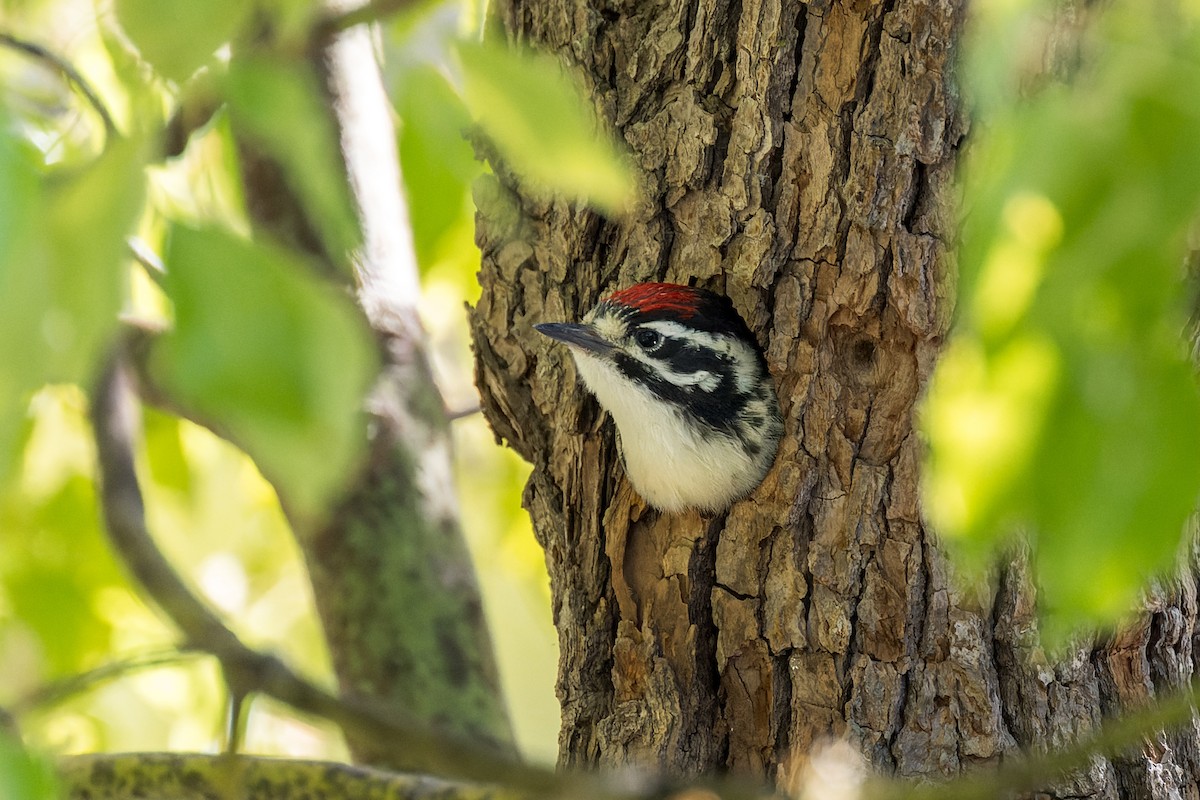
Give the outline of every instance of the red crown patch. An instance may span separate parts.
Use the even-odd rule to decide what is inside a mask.
[[[697,312],[701,297],[696,289],[683,285],[667,283],[641,283],[613,293],[605,300],[633,308],[643,313],[659,311],[668,311],[676,313],[685,320]]]

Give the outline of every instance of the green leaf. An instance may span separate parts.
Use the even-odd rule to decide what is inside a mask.
[[[423,268],[432,263],[446,234],[457,226],[468,212],[471,182],[483,171],[464,135],[470,124],[470,118],[460,100],[442,74],[427,64],[407,70],[400,80],[395,100],[401,123],[399,134],[400,155],[418,261]]]
[[[243,447],[277,488],[290,511],[306,516],[318,515],[350,475],[365,437],[360,405],[377,369],[372,339],[359,311],[347,297],[313,277],[307,266],[277,247],[247,242],[220,230],[195,230],[177,225],[172,231],[166,256],[169,295],[175,306],[175,328],[153,353],[152,369],[172,394]]]
[[[28,751],[17,741],[6,735],[0,735],[0,797],[9,798],[13,800],[55,800],[60,796],[53,764],[47,759],[35,756]]]
[[[926,489],[927,511],[938,530],[976,556],[1000,544],[1018,530],[1031,533],[1043,611],[1053,635],[1082,622],[1111,622],[1133,606],[1147,579],[1170,569],[1200,492],[1200,396],[1182,338],[1186,313],[1180,277],[1186,230],[1200,209],[1200,110],[1190,100],[1200,89],[1200,42],[1187,26],[1160,27],[1141,8],[1127,3],[1115,3],[1092,50],[1095,60],[1070,91],[1050,89],[1021,105],[997,109],[967,166],[967,218],[962,239],[959,325],[935,373],[923,414],[930,442]],[[985,77],[998,97],[1007,81],[995,68]]]
[[[579,91],[552,56],[512,50],[500,43],[461,43],[458,49],[464,72],[465,96],[469,109],[518,173],[547,189],[570,195],[581,195],[607,213],[618,213],[630,204],[635,184],[629,161],[621,154],[612,138],[602,132],[594,113],[584,104]]]
[[[33,148],[0,132],[0,345],[21,357],[0,359],[0,444],[0,465],[9,462],[29,394],[47,382],[89,382],[103,349],[112,343],[128,264],[124,239],[133,228],[142,206],[144,189],[144,150],[139,142],[127,139],[114,142],[103,155],[87,167],[69,174],[45,175]]]
[[[206,0],[202,3],[191,0],[116,0],[115,11],[122,28],[144,58],[164,77],[180,84],[207,62],[217,49],[235,37],[244,25],[255,5],[241,0]]]
[[[240,134],[247,135],[282,166],[287,182],[301,199],[310,222],[316,226],[326,248],[334,259],[341,259],[359,247],[361,237],[344,171],[338,156],[340,149],[316,77],[305,67],[259,57],[234,60],[226,80],[226,92],[233,124]]]

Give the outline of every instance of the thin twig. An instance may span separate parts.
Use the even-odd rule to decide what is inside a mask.
[[[470,406],[454,410],[447,408],[445,411],[447,421],[454,421],[470,417],[477,414],[481,413],[482,407],[477,403]]]
[[[145,274],[161,289],[165,289],[164,282],[166,270],[161,258],[139,237],[131,236],[126,239],[127,245],[135,261],[142,267]]]
[[[407,720],[393,709],[389,713],[335,696],[301,678],[276,657],[250,650],[191,592],[158,549],[146,527],[143,502],[133,460],[136,402],[129,375],[119,356],[114,356],[104,371],[92,398],[92,419],[97,447],[103,513],[112,547],[141,586],[180,629],[188,646],[214,655],[221,664],[232,692],[260,691],[300,711],[326,718],[346,728],[391,744],[415,768],[459,779],[494,782],[537,793],[562,791],[564,780],[548,770],[523,764],[482,745],[435,733]]]
[[[82,95],[101,118],[105,128],[106,136],[109,140],[119,138],[120,134],[111,115],[103,101],[83,76],[67,60],[39,44],[26,40],[5,32],[0,32],[0,44],[28,55],[41,62],[61,76],[67,83]]]
[[[209,658],[209,653],[183,648],[172,648],[168,650],[140,654],[105,664],[92,670],[41,686],[13,703],[8,710],[15,716],[19,716],[65,702],[104,683],[118,679],[135,672],[177,665],[181,662],[201,656]]]

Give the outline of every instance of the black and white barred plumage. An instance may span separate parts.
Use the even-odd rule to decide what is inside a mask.
[[[578,323],[548,323],[535,326],[540,332],[569,346],[583,382],[615,420],[628,477],[637,491],[652,505],[670,513],[692,508],[710,512],[723,510],[758,486],[773,462],[783,428],[778,403],[762,350],[728,298],[704,290],[672,284],[638,284],[605,298]]]

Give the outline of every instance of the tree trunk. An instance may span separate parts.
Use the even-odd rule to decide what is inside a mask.
[[[645,197],[628,219],[608,221],[568,203],[539,201],[502,168],[478,193],[483,296],[472,314],[480,389],[494,430],[535,466],[524,498],[550,569],[560,642],[561,762],[574,765],[651,764],[682,773],[726,769],[786,781],[822,736],[847,736],[877,771],[904,776],[941,776],[1030,747],[1051,746],[1095,725],[1102,714],[1189,678],[1196,606],[1194,582],[1154,605],[1154,613],[1105,648],[1082,647],[1054,666],[1038,650],[1033,594],[1022,556],[1003,569],[979,602],[957,592],[919,511],[920,440],[912,418],[951,318],[955,280],[954,174],[966,127],[953,71],[965,11],[960,0],[665,0],[637,3],[597,0],[500,0],[494,9],[510,38],[555,52],[584,82],[602,116],[628,144],[645,176]],[[578,319],[603,293],[647,279],[691,283],[727,293],[764,345],[787,420],[776,466],[753,496],[716,519],[656,513],[642,504],[623,476],[610,422],[577,382],[570,357],[530,331],[532,323]],[[1059,790],[1089,797],[1196,796],[1195,737],[1161,736],[1125,761],[1098,759]]]

